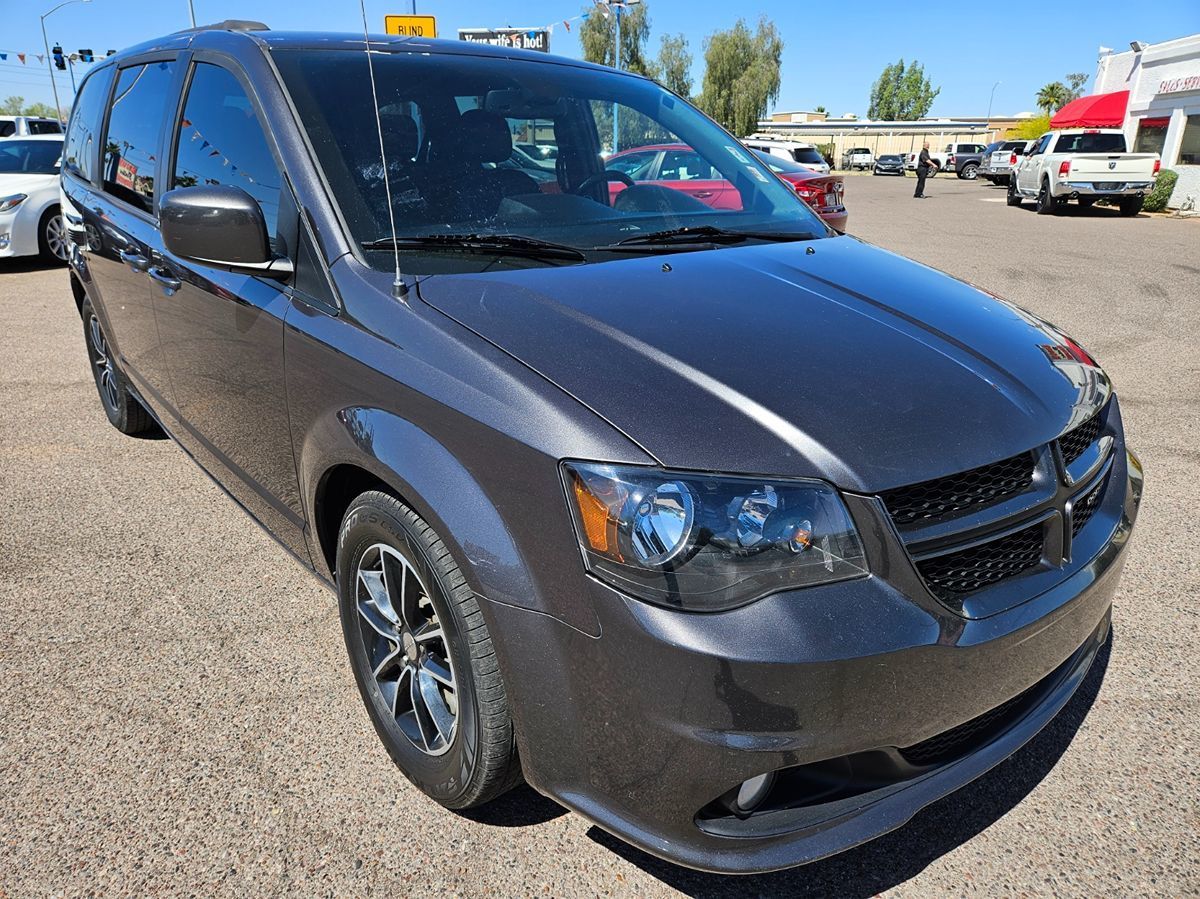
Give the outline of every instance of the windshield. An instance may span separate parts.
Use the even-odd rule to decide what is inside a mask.
[[[647,79],[564,64],[443,53],[431,54],[399,51],[373,54],[396,233],[402,239],[433,235],[516,236],[583,250],[588,263],[614,257],[601,251],[627,239],[675,229],[710,229],[823,237],[832,234],[800,198],[737,141],[688,104]],[[278,50],[273,54],[352,235],[359,244],[387,243],[366,249],[367,262],[383,270],[391,269],[391,233],[366,58],[361,50]],[[447,246],[424,246],[406,239],[402,248],[410,271],[421,271],[420,256],[441,256],[438,270],[445,270]],[[648,243],[637,252],[663,252],[665,248]]]
[[[58,173],[58,163],[62,150],[62,142],[55,140],[30,140],[8,139],[0,143],[0,174],[42,174],[53,175]]]

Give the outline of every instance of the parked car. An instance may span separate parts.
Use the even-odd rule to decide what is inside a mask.
[[[904,157],[898,154],[887,154],[879,156],[873,167],[873,175],[889,174],[905,175]]]
[[[69,126],[61,192],[71,240],[70,284],[104,415],[126,434],[160,426],[297,560],[335,591],[351,667],[371,722],[395,762],[417,787],[450,809],[478,806],[524,780],[624,840],[678,863],[729,873],[771,870],[829,855],[884,833],[1014,754],[1066,705],[1108,637],[1111,606],[1142,493],[1141,466],[1125,446],[1119,402],[1101,366],[1062,331],[980,289],[827,229],[791,188],[711,120],[649,79],[582,62],[482,44],[373,38],[369,71],[362,36],[307,35],[233,22],[172,35],[96,63],[82,83]],[[727,209],[601,163],[614,103],[622,121],[673,134],[739,194]],[[495,164],[511,157],[514,120],[535,119],[557,134],[558,192]],[[244,598],[246,622],[271,644],[271,603],[295,602],[256,584]],[[323,715],[326,705],[300,688],[286,714]]]
[[[842,177],[830,174],[820,175],[797,163],[760,151],[751,151],[773,172],[793,187],[797,194],[809,204],[828,225],[840,233],[845,233],[848,220],[848,214],[844,204],[844,181]]]
[[[1018,158],[1024,154],[1035,142],[1025,140],[1013,140],[999,142],[993,146],[990,152],[985,153],[979,172],[979,177],[996,184],[1007,184],[1011,170],[1017,164]]]
[[[744,146],[795,162],[819,174],[828,174],[830,170],[829,162],[813,144],[785,140],[769,135],[755,134],[742,140]]]
[[[9,115],[0,115],[0,138],[19,137],[44,134],[62,134],[62,127],[61,123],[53,119],[37,117]]]
[[[68,255],[63,224],[59,211],[59,174],[63,143],[62,134],[25,136],[0,140],[0,258],[39,255],[46,261],[64,263]]]
[[[1045,133],[1018,161],[1009,182],[1008,201],[1009,206],[1020,206],[1023,198],[1034,198],[1037,214],[1055,214],[1068,200],[1077,200],[1081,206],[1089,207],[1100,198],[1115,199],[1122,215],[1133,216],[1141,211],[1146,194],[1151,190],[1160,168],[1160,159],[1157,153],[1128,153],[1124,132],[1119,129],[1073,129]]]
[[[632,148],[609,157],[605,164],[608,170],[625,174],[636,184],[655,185],[678,190],[716,209],[741,209],[741,197],[735,186],[693,149],[685,144],[665,144]],[[806,167],[787,159],[758,151],[751,151],[787,183],[835,230],[844,233],[848,216],[842,200],[844,191],[843,179],[838,176],[816,174]],[[609,182],[610,197],[613,203],[626,186],[623,181]]]
[[[857,169],[865,171],[873,168],[875,160],[873,153],[869,148],[856,148],[845,151],[842,156],[841,161],[841,168],[844,170],[852,170]]]

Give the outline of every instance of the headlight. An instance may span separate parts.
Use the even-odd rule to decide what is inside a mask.
[[[771,593],[867,575],[862,547],[844,504],[832,487],[815,480],[773,480],[591,463],[563,462],[563,475],[577,535],[589,572],[633,596],[664,606],[699,611],[717,611],[742,605]]]
[[[0,198],[0,212],[6,212],[15,208],[27,199],[27,195],[23,194],[15,194]]]

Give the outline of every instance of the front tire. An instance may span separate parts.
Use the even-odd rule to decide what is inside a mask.
[[[978,166],[974,164],[967,164],[960,173],[960,177],[966,180],[975,180],[978,173]]]
[[[1019,207],[1022,203],[1022,196],[1017,192],[1016,181],[1015,177],[1010,177],[1008,182],[1006,204],[1011,207]]]
[[[90,300],[85,299],[82,304],[81,313],[84,325],[85,342],[94,379],[104,410],[111,424],[119,431],[128,435],[140,434],[154,429],[157,423],[130,390],[124,376],[117,367],[113,353],[109,345],[102,326]]]
[[[39,257],[47,263],[65,265],[68,261],[69,239],[59,207],[55,205],[46,210],[39,223],[38,230]]]
[[[474,595],[442,540],[411,508],[389,494],[372,490],[357,497],[345,515],[338,537],[337,576],[341,624],[354,675],[375,730],[397,766],[422,792],[449,809],[465,809],[484,804],[512,788],[522,779],[509,707],[489,633]]]

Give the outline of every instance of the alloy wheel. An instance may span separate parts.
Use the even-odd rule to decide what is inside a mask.
[[[440,755],[451,748],[458,724],[458,697],[455,675],[445,630],[424,583],[410,562],[391,546],[380,543],[370,546],[359,559],[355,585],[360,634],[373,677],[393,720],[415,748],[429,755]]]
[[[46,245],[55,258],[64,262],[68,261],[68,248],[67,235],[62,215],[53,215],[47,222],[44,233]]]
[[[90,337],[92,361],[102,400],[111,412],[115,414],[119,412],[119,387],[113,361],[97,316],[92,313],[88,323]]]

